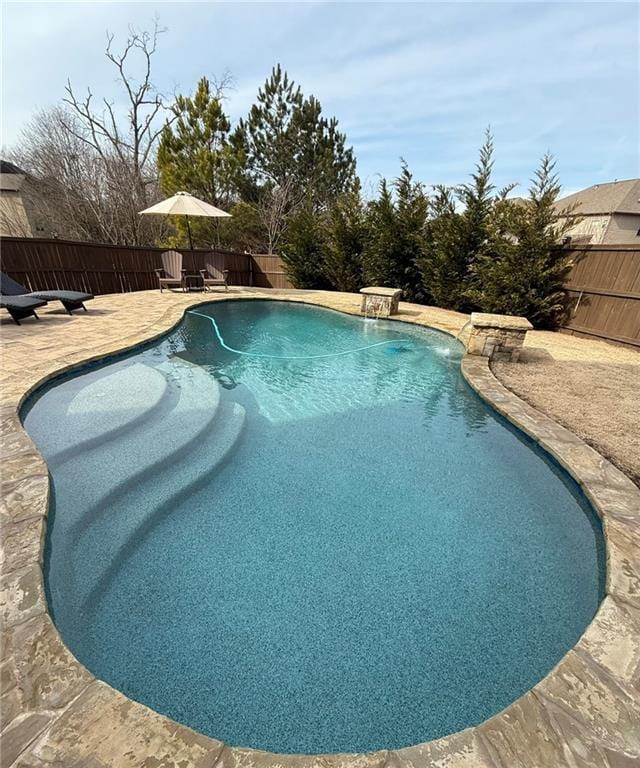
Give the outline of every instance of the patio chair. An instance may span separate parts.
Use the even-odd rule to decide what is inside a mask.
[[[224,257],[221,255],[212,255],[205,260],[205,269],[200,270],[205,290],[212,286],[220,286],[224,285],[226,292],[228,289],[227,278],[228,274],[228,270],[224,269]]]
[[[46,305],[46,301],[24,296],[0,296],[0,307],[7,310],[16,324],[21,325],[20,320],[32,316],[39,319],[35,309],[42,306]]]
[[[182,268],[183,257],[181,253],[174,250],[162,252],[161,257],[163,268],[154,270],[158,276],[160,291],[162,292],[164,288],[180,287],[186,292],[186,270]]]
[[[3,307],[9,310],[8,304],[12,302],[16,308],[16,298],[41,300],[44,304],[50,301],[60,301],[69,315],[76,309],[83,309],[87,311],[83,303],[94,298],[92,294],[83,292],[60,290],[38,291],[28,292],[26,288],[10,278],[4,273],[0,272],[0,293],[3,303]],[[22,304],[26,306],[27,302],[17,302]]]

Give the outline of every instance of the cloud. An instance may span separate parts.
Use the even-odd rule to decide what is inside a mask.
[[[225,106],[235,120],[247,111],[274,63],[280,62],[305,91],[318,97],[326,113],[336,115],[356,150],[360,172],[365,179],[397,174],[401,155],[424,182],[460,182],[472,170],[485,127],[490,124],[496,133],[496,184],[517,181],[526,184],[544,150],[555,152],[565,185],[579,188],[598,181],[638,174],[638,7],[632,4],[584,3],[196,3],[146,3],[5,4],[3,59],[5,76],[3,107],[5,141],[11,141],[33,108],[59,100],[67,75],[79,86],[90,83],[97,93],[116,93],[114,77],[101,55],[107,25],[121,36],[130,22],[147,26],[155,11],[169,30],[160,43],[155,78],[161,88],[191,90],[200,76],[231,70],[236,83]]]

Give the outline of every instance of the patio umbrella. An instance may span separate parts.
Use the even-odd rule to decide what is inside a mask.
[[[203,201],[184,191],[180,191],[173,196],[140,212],[139,215],[185,215],[188,232],[190,249],[193,251],[193,247],[191,231],[189,220],[189,216],[217,218],[231,217],[231,214],[225,212],[218,208]]]

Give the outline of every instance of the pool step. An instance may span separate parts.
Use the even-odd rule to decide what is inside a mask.
[[[155,368],[142,364],[134,364],[118,370],[107,376],[92,373],[69,381],[65,387],[54,388],[46,393],[49,415],[46,421],[30,423],[27,415],[26,423],[30,433],[52,469],[92,448],[121,436],[138,427],[157,412],[162,406],[168,392],[167,376]]]
[[[77,551],[91,551],[95,558],[95,577],[90,584],[82,584],[75,592],[82,600],[81,611],[90,611],[98,604],[100,597],[122,565],[149,533],[186,498],[204,486],[212,474],[220,467],[236,445],[245,423],[245,409],[237,403],[222,403],[209,432],[178,460],[168,465],[166,472],[150,474],[116,502],[105,507],[102,514],[82,534],[82,541],[76,540]]]
[[[206,435],[215,419],[220,403],[220,388],[217,382],[202,369],[186,363],[172,363],[167,370],[161,370],[168,383],[168,392],[161,407],[135,428],[119,438],[102,441],[83,453],[78,473],[73,479],[73,490],[64,496],[72,501],[74,509],[66,511],[66,519],[75,526],[86,527],[94,517],[102,513],[102,508],[116,501],[150,476],[161,473]]]

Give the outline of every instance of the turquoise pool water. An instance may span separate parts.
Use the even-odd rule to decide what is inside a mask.
[[[55,622],[74,654],[99,678],[162,713],[227,743],[282,752],[360,751],[400,747],[439,737],[487,719],[538,682],[576,641],[593,616],[602,597],[603,545],[599,522],[571,479],[529,442],[502,421],[471,390],[460,375],[461,345],[442,333],[401,323],[364,320],[317,308],[280,302],[236,301],[202,306],[161,343],[53,384],[29,404],[24,422],[49,464],[54,490],[46,554],[47,591]],[[334,357],[288,359],[362,349]]]

